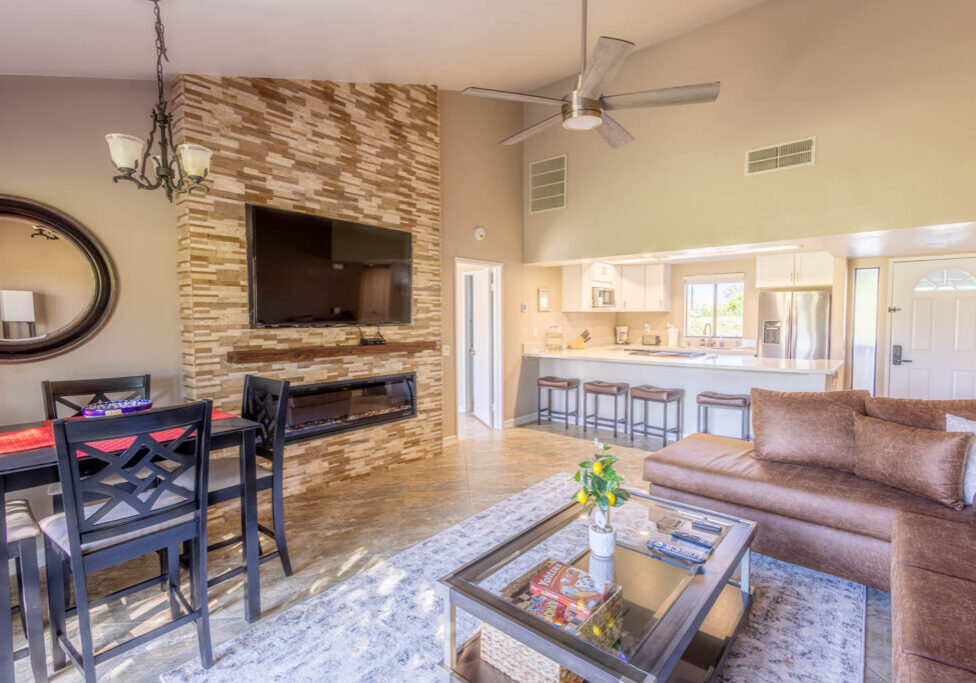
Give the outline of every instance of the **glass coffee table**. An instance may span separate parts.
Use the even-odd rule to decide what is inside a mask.
[[[581,504],[571,503],[440,580],[439,589],[444,599],[445,658],[442,666],[449,681],[516,681],[510,661],[523,651],[566,669],[591,683],[630,681],[707,681],[715,678],[752,604],[753,594],[749,585],[749,549],[756,532],[756,523],[649,496],[632,489],[629,503],[613,510],[612,524],[617,531],[615,552],[610,560],[590,555],[588,543],[589,520],[583,516]],[[608,590],[607,597],[585,617],[579,609],[553,611],[553,602],[539,613],[539,598],[533,601],[528,582],[556,561],[584,571]],[[670,532],[681,529],[712,539],[713,547],[703,565],[677,560],[650,549],[648,543],[660,539],[695,551],[703,548],[685,543],[676,543]],[[458,609],[484,622],[480,631],[458,647]],[[719,526],[719,534],[703,532],[691,526],[697,520]],[[504,664],[496,653],[504,649]]]

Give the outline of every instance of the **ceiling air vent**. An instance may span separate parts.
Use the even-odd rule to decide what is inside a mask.
[[[566,208],[566,172],[567,156],[564,154],[559,156],[529,163],[529,181],[530,213],[535,213],[557,209]]]
[[[815,137],[802,140],[795,141],[746,152],[746,175],[755,175],[799,166],[812,165],[815,161]]]

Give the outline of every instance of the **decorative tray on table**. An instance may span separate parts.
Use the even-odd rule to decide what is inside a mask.
[[[129,400],[102,402],[88,404],[83,410],[83,416],[88,417],[114,416],[144,411],[152,408],[153,402],[147,399],[138,399],[134,400]]]

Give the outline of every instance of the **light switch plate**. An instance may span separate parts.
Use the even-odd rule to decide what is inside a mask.
[[[446,345],[442,345],[442,355],[445,356],[450,356],[451,352],[451,347],[452,346],[444,344]]]

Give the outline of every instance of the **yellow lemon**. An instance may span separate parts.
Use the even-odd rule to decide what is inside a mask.
[[[615,504],[616,499],[615,495],[611,492],[607,492],[606,495],[607,500],[609,505],[612,506]]]
[[[595,462],[592,467],[593,472],[598,475],[602,474],[603,469],[603,465],[599,462]]]
[[[583,491],[582,490],[577,493],[576,497],[579,502],[579,503],[584,504],[586,503],[588,498],[587,494]]]
[[[593,634],[598,637],[602,635],[602,630],[599,626],[595,625],[592,628]]]

